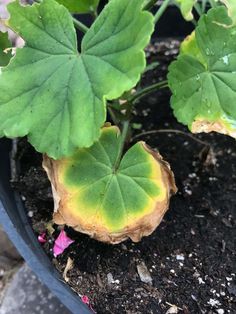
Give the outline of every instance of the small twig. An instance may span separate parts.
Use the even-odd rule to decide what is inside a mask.
[[[183,311],[183,309],[175,305],[168,302],[166,302],[167,305],[173,307],[175,306],[177,309]]]
[[[173,133],[183,135],[188,137],[202,145],[206,146],[210,146],[210,144],[195,137],[189,133],[180,130],[172,129],[160,129],[158,130],[153,130],[140,133],[134,136],[131,141],[133,142],[135,140],[140,137],[147,136],[145,135],[150,135],[158,133]]]

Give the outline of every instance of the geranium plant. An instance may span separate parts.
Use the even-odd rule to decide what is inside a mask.
[[[22,6],[17,0],[7,6],[11,17],[4,23],[25,40],[25,47],[18,49],[7,65],[9,56],[9,43],[5,34],[0,35],[1,54],[0,97],[0,135],[11,138],[27,136],[30,143],[40,152],[44,154],[44,167],[52,184],[55,206],[54,221],[59,224],[66,224],[99,240],[113,243],[117,243],[130,237],[134,242],[140,240],[142,236],[150,234],[157,226],[168,208],[170,195],[176,192],[173,175],[167,162],[163,161],[161,155],[141,141],[129,148],[132,114],[137,101],[147,94],[160,88],[170,88],[172,92],[171,105],[178,120],[189,127],[192,132],[206,132],[215,131],[236,137],[236,10],[235,1],[164,0],[153,15],[157,1],[149,0],[110,0],[99,15],[97,11],[99,0],[43,0],[31,5]],[[179,6],[184,18],[193,22],[196,26],[195,31],[183,41],[178,58],[169,67],[168,81],[161,81],[141,90],[139,83],[145,72],[154,68],[156,64],[147,65],[144,50],[150,41],[156,24],[167,7],[173,3]],[[88,28],[71,14],[90,13],[95,21]],[[84,34],[81,44],[77,44],[76,29]],[[197,15],[201,18],[196,22]],[[209,4],[212,8],[207,11]]]

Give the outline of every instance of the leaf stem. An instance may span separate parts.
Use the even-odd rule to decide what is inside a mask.
[[[209,2],[212,8],[218,7],[217,6],[217,5],[215,1],[216,0],[209,0]]]
[[[83,32],[84,33],[86,33],[89,29],[88,27],[78,20],[76,18],[72,17],[73,18],[73,22],[76,28]]]
[[[205,13],[206,8],[206,4],[208,0],[202,0],[202,12]]]
[[[144,10],[149,10],[156,4],[157,0],[151,0],[144,6]]]
[[[132,143],[133,141],[137,139],[144,136],[151,135],[159,133],[173,133],[186,136],[190,138],[195,141],[204,146],[209,146],[211,145],[207,142],[201,140],[191,134],[180,130],[174,129],[160,129],[158,130],[153,130],[140,133],[134,136],[131,140]]]
[[[194,7],[199,16],[201,17],[203,13],[202,10],[202,9],[197,1],[194,5]]]
[[[128,101],[132,103],[136,102],[139,99],[150,93],[151,93],[156,90],[159,89],[163,88],[168,87],[168,81],[162,81],[157,83],[156,83],[149,86],[145,88],[138,91],[129,98]]]
[[[170,4],[171,0],[164,0],[160,7],[156,13],[154,17],[154,22],[157,23],[165,11],[169,4]]]
[[[120,143],[117,157],[114,165],[113,169],[114,173],[118,168],[119,167],[123,152],[125,144],[128,134],[129,130],[130,122],[131,121],[127,120],[123,122],[123,130],[122,128]]]
[[[95,21],[98,16],[98,14],[97,10],[93,11],[92,10],[91,14],[94,20]]]
[[[111,106],[107,106],[109,114],[110,114],[111,119],[115,125],[118,125],[119,123],[119,121],[116,116],[112,107]]]

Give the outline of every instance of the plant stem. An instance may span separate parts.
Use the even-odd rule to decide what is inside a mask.
[[[168,82],[166,81],[163,81],[156,83],[145,88],[139,91],[138,91],[130,97],[131,98],[127,100],[132,103],[133,103],[137,101],[137,100],[150,93],[158,89],[164,88],[168,86]]]
[[[156,13],[154,17],[154,22],[157,23],[165,11],[169,4],[170,4],[171,0],[164,0],[160,7]]]
[[[202,9],[201,9],[203,13],[205,13],[207,0],[202,0]]]
[[[196,27],[197,26],[197,22],[195,18],[194,17],[191,21],[194,26]]]
[[[156,4],[157,0],[151,0],[144,6],[144,10],[149,10]]]
[[[203,13],[201,8],[198,2],[197,1],[194,5],[194,7],[199,16],[201,17]]]
[[[114,124],[118,126],[119,122],[116,116],[112,107],[108,106],[107,105],[108,111],[112,120]]]
[[[98,14],[97,10],[93,11],[92,10],[91,14],[93,18],[94,22],[98,16]]]
[[[161,129],[157,130],[153,130],[140,133],[134,136],[131,140],[132,142],[138,138],[149,135],[160,133],[173,133],[183,135],[188,137],[202,145],[206,146],[210,146],[211,145],[207,142],[201,140],[197,138],[191,134],[180,130],[174,129]]]
[[[212,8],[218,7],[217,6],[217,5],[215,1],[216,0],[209,0],[209,2]]]
[[[114,165],[113,169],[114,173],[118,168],[119,167],[123,152],[124,148],[128,133],[129,129],[130,122],[131,121],[127,120],[123,122],[123,129],[122,129],[120,142],[119,149],[118,153],[117,158]]]
[[[73,22],[76,28],[78,29],[84,33],[86,33],[89,29],[88,27],[81,22],[75,18],[73,16]]]

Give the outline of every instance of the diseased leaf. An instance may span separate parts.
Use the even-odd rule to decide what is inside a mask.
[[[99,141],[89,148],[78,150],[72,157],[56,161],[45,156],[44,161],[44,167],[51,181],[54,193],[55,211],[54,219],[56,223],[72,226],[75,230],[85,233],[101,241],[113,243],[118,243],[130,237],[134,241],[139,241],[142,236],[149,235],[159,224],[168,207],[170,195],[176,191],[173,175],[167,163],[163,161],[160,155],[147,147],[144,142],[139,142],[128,150],[124,156],[118,169],[114,169],[121,138],[118,127],[104,127]]]
[[[207,15],[202,17],[196,30],[196,37],[193,33],[182,46],[180,55],[177,60],[170,65],[168,78],[170,87],[173,93],[171,100],[171,104],[178,121],[188,126],[192,132],[207,132],[214,131],[232,136],[236,138],[236,42],[236,27],[232,26],[232,20],[228,17],[226,8],[222,6],[210,10]]]
[[[97,7],[99,3],[99,0],[55,0],[59,3],[63,5],[72,13],[87,13],[96,11]]]
[[[10,51],[6,52],[6,49],[11,47],[12,46],[11,43],[8,38],[8,33],[1,33],[0,31],[0,67],[5,66],[9,63],[11,57],[11,53]]]
[[[192,57],[197,59],[203,64],[206,66],[207,66],[207,64],[197,45],[195,31],[193,31],[190,35],[185,38],[180,47],[180,52],[183,56],[184,54],[188,55],[192,56]]]
[[[103,126],[106,116],[106,101],[117,98],[136,85],[145,67],[145,57],[143,49],[147,45],[154,27],[153,18],[150,13],[142,11],[142,0],[118,0],[111,0],[83,38],[81,52],[77,51],[76,35],[72,19],[67,9],[53,0],[45,0],[40,4],[23,7],[17,2],[13,2],[8,6],[11,17],[8,23],[26,42],[26,46],[22,49],[18,49],[16,55],[0,76],[0,136],[15,137],[28,135],[30,143],[40,152],[45,152],[55,159],[72,154],[76,147],[89,147],[99,138],[101,125]]]
[[[198,0],[177,0],[175,1],[179,4],[181,12],[183,16],[187,21],[191,21],[193,18],[192,10],[194,5],[197,1]]]

